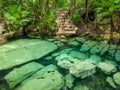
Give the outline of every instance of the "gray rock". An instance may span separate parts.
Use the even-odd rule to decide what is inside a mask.
[[[12,89],[18,84],[29,77],[30,76],[40,69],[42,69],[44,66],[40,64],[33,62],[31,63],[29,63],[25,65],[18,68],[16,68],[5,76],[5,80],[6,80],[10,88]]]
[[[88,62],[84,61],[82,62],[73,64],[70,68],[71,69],[69,69],[71,74],[77,77],[83,78],[82,79],[87,77],[93,74],[94,72],[95,74],[95,65],[92,64]]]
[[[106,80],[109,84],[111,86],[114,88],[116,88],[116,86],[114,82],[112,77],[107,77]]]
[[[120,72],[118,72],[114,74],[113,77],[114,80],[116,84],[120,85]]]
[[[36,73],[29,79],[22,83],[21,86],[14,90],[59,90],[64,84],[63,76],[57,71],[57,67],[53,65],[50,65],[46,67]]]
[[[80,51],[85,52],[89,50],[97,44],[97,42],[96,41],[92,41],[88,40],[90,41],[86,41],[82,46],[80,50]]]
[[[22,39],[20,40],[14,41],[3,46],[0,46],[0,70],[3,70],[11,68],[17,65],[18,65],[34,60],[38,59],[57,49],[57,46],[54,44],[50,42],[44,41],[37,39]]]
[[[68,88],[72,88],[73,86],[74,81],[75,79],[71,74],[67,74],[65,77],[65,81],[66,85]]]
[[[112,64],[105,62],[101,62],[103,63],[99,63],[98,68],[99,68],[106,74],[110,74],[117,71],[117,68]]]

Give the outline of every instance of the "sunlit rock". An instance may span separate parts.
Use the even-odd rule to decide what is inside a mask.
[[[113,77],[114,80],[116,84],[120,85],[120,72],[118,72],[114,74]]]
[[[73,64],[70,68],[71,69],[69,69],[71,74],[77,77],[83,78],[82,79],[87,77],[93,74],[94,72],[95,74],[95,65],[92,64],[88,62],[84,61],[82,62]]]
[[[37,72],[32,76],[31,75],[30,79],[27,80],[22,83],[21,86],[20,86],[16,89],[14,90],[59,90],[64,84],[63,76],[57,71],[57,67],[53,65],[50,65]]]
[[[117,68],[112,64],[105,62],[101,62],[100,64],[99,62],[98,68],[102,69],[100,70],[102,71],[106,74],[110,74],[116,72],[117,70]]]
[[[95,65],[97,65],[101,62],[102,62],[100,57],[96,55],[91,55],[90,58],[86,59],[85,61],[89,62]]]
[[[44,56],[57,49],[57,46],[54,44],[50,42],[45,41],[38,39],[22,39],[14,41],[2,46],[0,46],[0,70],[3,70],[8,69],[21,64],[31,61],[38,59],[39,59]]]
[[[85,52],[86,52],[96,45],[97,43],[98,42],[94,41],[89,40],[85,42],[82,46],[80,50],[80,51]]]
[[[116,86],[112,77],[107,77],[106,80],[109,84],[111,86],[114,88],[116,88]]]
[[[68,88],[72,88],[74,85],[74,81],[75,79],[71,74],[67,74],[65,77],[65,83]]]
[[[43,68],[44,66],[40,64],[33,62],[31,63],[29,63],[25,65],[18,68],[16,68],[5,76],[5,79],[9,85],[10,88],[12,89],[18,84],[24,80],[26,79],[37,71]]]

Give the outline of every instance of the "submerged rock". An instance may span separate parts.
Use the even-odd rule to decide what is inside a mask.
[[[113,73],[117,71],[117,68],[112,64],[105,62],[101,62],[103,63],[99,63],[98,68],[100,68],[105,74],[109,74]]]
[[[114,74],[113,77],[114,80],[116,84],[120,85],[120,72],[118,72]]]
[[[86,59],[85,61],[89,62],[95,65],[97,65],[101,62],[102,62],[100,57],[96,55],[91,55],[90,58]]]
[[[116,86],[112,77],[107,77],[106,80],[109,84],[111,86],[114,88],[116,88]]]
[[[81,61],[82,61],[88,58],[88,54],[87,56],[86,54],[75,51],[71,51],[68,55],[69,55],[80,60]]]
[[[75,86],[73,90],[91,90],[85,85],[78,85],[76,86]]]
[[[71,74],[67,74],[65,77],[65,84],[68,88],[72,88],[73,86],[73,84],[75,79]]]
[[[25,65],[18,68],[16,68],[5,76],[5,80],[6,80],[10,88],[11,89],[12,89],[18,84],[29,77],[30,76],[40,69],[42,69],[44,66],[40,64],[33,62],[31,63],[29,63]]]
[[[106,43],[99,43],[93,47],[90,51],[90,53],[95,54],[101,53],[99,52],[108,44]]]
[[[81,43],[84,43],[86,41],[85,37],[77,37],[75,38],[76,40],[77,41]]]
[[[105,45],[104,49],[103,47],[102,50],[100,52],[101,55],[105,54],[108,50],[109,49],[109,45],[107,45],[109,44]]]
[[[120,49],[118,49],[115,55],[115,57],[116,61],[120,62]]]
[[[79,63],[80,61],[79,60],[67,55],[68,54],[62,54],[54,59],[58,60],[57,61],[57,65],[65,69],[69,69],[71,66],[72,65],[75,63]]]
[[[64,82],[63,77],[57,70],[57,67],[53,65],[50,65],[46,67],[36,73],[32,76],[31,75],[30,79],[27,80],[21,84],[21,86],[14,90],[60,90],[61,87],[64,86]]]
[[[78,46],[80,44],[76,41],[70,41],[69,43],[68,41],[68,45],[74,46]]]
[[[62,54],[67,54],[73,49],[71,48],[66,48],[68,49],[63,49],[63,50],[56,53],[54,53],[53,52],[52,57],[56,57]]]
[[[111,44],[110,44],[108,52],[109,52],[109,55],[114,56],[115,54],[116,48],[117,50],[117,45]]]
[[[71,69],[69,69],[71,74],[77,77],[83,78],[82,79],[87,77],[93,74],[94,72],[95,74],[95,65],[92,64],[86,61],[84,61],[82,62],[73,64],[70,68]]]
[[[34,60],[38,59],[57,49],[57,46],[54,44],[50,42],[45,41],[37,39],[22,39],[14,41],[2,46],[0,46],[0,70],[3,70],[8,69],[21,64]]]
[[[97,42],[95,41],[88,40],[90,41],[86,41],[82,46],[80,50],[80,51],[85,52],[89,50],[97,44]]]

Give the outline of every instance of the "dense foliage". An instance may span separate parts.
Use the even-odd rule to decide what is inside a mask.
[[[22,31],[23,33],[26,29],[27,32],[34,32],[38,31],[46,33],[49,33],[49,31],[54,32],[52,31],[56,30],[56,25],[55,21],[56,17],[56,11],[61,10],[59,9],[64,9],[68,10],[69,14],[69,15],[75,24],[78,25],[81,23],[85,23],[88,24],[88,23],[92,24],[94,28],[93,29],[99,28],[103,28],[102,25],[108,26],[109,24],[111,27],[111,29],[109,30],[111,34],[110,36],[111,40],[113,37],[113,33],[115,30],[118,34],[120,31],[120,24],[119,26],[120,20],[120,0],[1,0],[0,3],[0,21],[4,21],[6,24],[8,32],[9,31],[20,30],[24,30]]]

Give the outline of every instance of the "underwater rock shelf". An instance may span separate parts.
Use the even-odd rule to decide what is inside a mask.
[[[14,41],[2,46],[0,46],[0,70],[3,70],[11,68],[18,65],[38,59],[44,56],[57,49],[57,46],[55,44],[45,41],[37,39],[22,39],[20,40]]]
[[[3,60],[2,62],[2,58],[0,62],[0,67],[2,67],[2,65],[6,65],[2,70],[11,68],[12,67],[21,64],[21,63],[15,64],[17,63],[14,64],[15,61],[22,60],[21,62],[23,63],[27,62],[27,63],[21,66],[15,68],[3,77],[4,80],[6,81],[9,88],[5,89],[6,90],[120,90],[120,67],[119,63],[120,59],[119,55],[119,46],[118,46],[111,44],[110,45],[106,42],[99,42],[91,40],[87,40],[86,38],[82,37],[75,37],[75,38],[56,39],[54,38],[43,41],[37,39],[33,39],[27,40],[28,39],[14,41],[1,47],[0,48],[3,51],[0,51],[1,55],[0,55],[3,59]],[[6,63],[5,61],[9,61],[8,60],[9,57],[10,64]],[[50,64],[43,64],[42,61],[46,63],[46,62]],[[8,58],[4,56],[5,54],[9,56]],[[21,55],[20,54],[19,56],[20,52],[24,52]],[[52,52],[51,54],[47,55],[45,55],[49,53]],[[13,52],[15,53],[16,52],[18,54],[13,54]],[[58,48],[58,51],[54,51]],[[26,48],[28,51],[25,52]],[[12,54],[7,54],[7,53],[11,53]],[[22,55],[23,57],[20,56]],[[31,61],[33,62],[28,62]],[[10,63],[12,62],[13,64]]]

